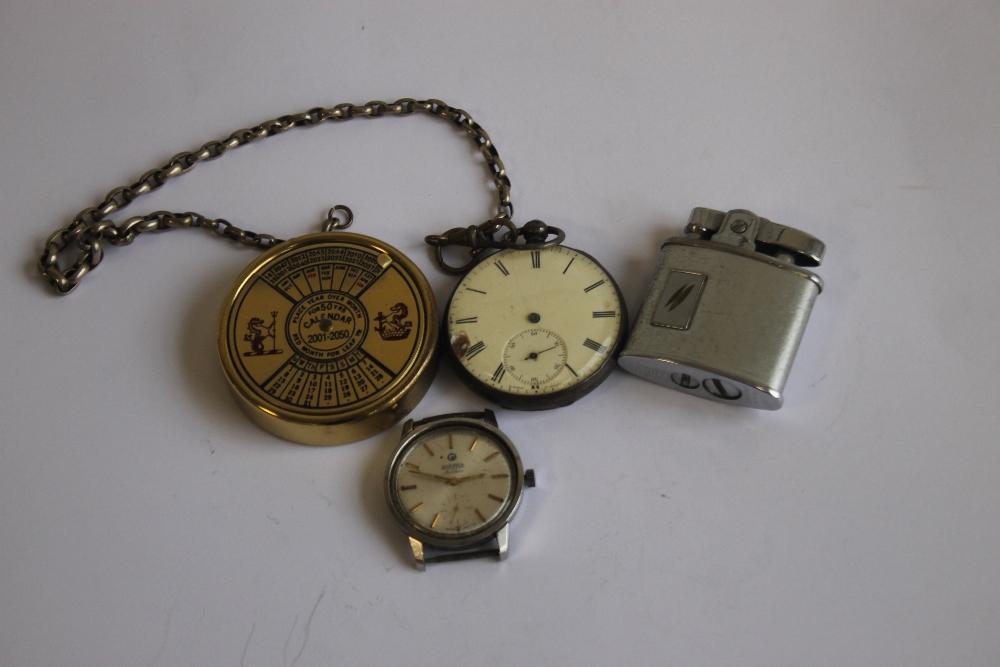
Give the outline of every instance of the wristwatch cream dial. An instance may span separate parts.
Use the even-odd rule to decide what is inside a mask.
[[[482,431],[469,428],[457,427],[431,431],[413,441],[397,460],[395,473],[390,480],[403,510],[408,512],[410,520],[426,531],[444,536],[451,536],[475,532],[490,523],[512,502],[516,467],[499,443]]]
[[[446,325],[452,352],[463,368],[476,380],[496,391],[525,396],[551,394],[577,386],[599,370],[612,355],[623,325],[623,309],[618,291],[612,279],[597,262],[584,253],[560,245],[538,250],[504,250],[485,259],[468,272],[454,292],[449,307]]]

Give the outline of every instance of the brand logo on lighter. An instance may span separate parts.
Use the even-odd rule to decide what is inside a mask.
[[[705,275],[684,271],[670,271],[662,291],[665,298],[661,298],[650,320],[652,325],[676,329],[685,330],[689,328],[707,279]]]

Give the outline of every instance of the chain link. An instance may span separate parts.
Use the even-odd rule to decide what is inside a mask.
[[[330,108],[317,107],[297,114],[284,116],[233,133],[227,138],[208,142],[198,150],[176,154],[164,166],[146,172],[134,184],[117,188],[109,192],[101,204],[79,212],[65,229],[58,230],[47,239],[38,267],[43,277],[61,294],[67,294],[77,286],[85,274],[96,267],[103,258],[104,242],[117,246],[129,245],[138,234],[149,231],[163,231],[179,227],[202,227],[242,244],[267,249],[282,241],[273,236],[244,230],[223,219],[210,219],[196,213],[175,213],[160,211],[130,218],[117,226],[107,217],[127,206],[136,198],[160,188],[170,179],[190,171],[200,162],[216,159],[229,150],[298,127],[312,127],[328,121],[344,121],[359,117],[376,118],[387,115],[404,116],[420,112],[450,121],[468,133],[483,155],[499,194],[498,213],[482,226],[497,231],[513,218],[513,208],[510,197],[510,181],[497,151],[486,131],[464,111],[434,99],[422,101],[404,97],[390,104],[380,101],[371,101],[364,105],[340,104]],[[80,250],[69,267],[60,269],[59,256],[73,244]]]

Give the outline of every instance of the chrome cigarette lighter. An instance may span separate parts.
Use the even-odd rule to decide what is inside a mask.
[[[814,302],[822,287],[821,278],[805,268],[819,266],[825,249],[821,241],[798,230],[773,223],[746,210],[719,211],[695,207],[683,237],[672,237],[663,242],[661,257],[619,362],[625,370],[661,385],[720,402],[772,411],[782,406],[782,392]]]

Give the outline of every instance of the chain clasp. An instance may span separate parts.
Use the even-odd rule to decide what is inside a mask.
[[[535,250],[559,245],[565,239],[565,232],[555,227],[549,226],[539,220],[530,221],[518,229],[509,218],[499,216],[479,225],[474,225],[467,228],[453,228],[440,235],[430,235],[424,238],[427,243],[435,248],[436,261],[442,270],[450,274],[463,274],[477,263],[482,252],[487,249],[514,249]],[[443,249],[449,246],[460,246],[469,248],[469,261],[460,266],[448,265],[443,256]],[[495,234],[503,229],[507,230],[500,239],[494,239]],[[518,237],[524,237],[524,243],[517,243]],[[554,234],[555,238],[547,239]]]

